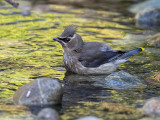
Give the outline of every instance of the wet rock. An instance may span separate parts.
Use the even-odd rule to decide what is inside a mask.
[[[160,117],[160,98],[158,97],[156,98],[152,98],[147,101],[143,107],[143,110],[145,114],[150,116],[153,117]]]
[[[140,26],[144,28],[155,27],[158,25],[160,25],[160,8],[147,8],[137,13],[135,17],[137,27],[138,26]]]
[[[49,108],[44,108],[46,109],[42,109],[39,113],[37,117],[37,120],[61,120],[61,119],[58,113],[53,109]]]
[[[103,119],[92,116],[88,116],[86,117],[85,117],[77,119],[75,120],[103,120]]]
[[[135,110],[135,108],[130,106],[127,106],[116,103],[111,103],[103,102],[105,103],[101,103],[98,108],[98,110],[103,110],[104,111],[117,113],[126,114],[130,114],[134,112]]]
[[[48,78],[42,77],[43,78],[38,78],[31,82],[23,86],[19,89],[17,90],[13,96],[13,101],[15,104],[26,105],[32,106],[33,105],[47,105],[54,104],[52,105],[59,104],[60,104],[62,99],[62,87],[60,83],[59,83],[57,79]]]
[[[145,81],[150,85],[157,86],[155,87],[160,87],[160,72],[158,72],[158,73],[151,77],[148,77]]]
[[[160,48],[160,33],[159,33],[157,34],[156,34],[153,36],[148,40],[148,44],[151,46],[158,47]]]
[[[134,76],[128,73],[123,71],[118,71],[120,72],[115,72],[106,77],[104,80],[95,82],[93,85],[97,87],[101,87],[113,89],[129,89],[138,88],[142,88],[146,86],[143,82],[144,81],[140,80],[137,76]]]
[[[138,3],[134,5],[129,8],[129,11],[133,13],[137,13],[145,9],[154,8],[160,8],[160,1],[158,0],[148,0],[140,3]]]

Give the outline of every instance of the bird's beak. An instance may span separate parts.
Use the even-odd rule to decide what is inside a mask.
[[[53,38],[53,40],[61,43],[64,42],[58,38]]]
[[[57,38],[53,38],[54,41],[59,41],[59,39]]]
[[[57,37],[58,38],[53,38],[53,40],[59,42],[63,47],[65,43],[64,44],[63,40],[61,40]]]

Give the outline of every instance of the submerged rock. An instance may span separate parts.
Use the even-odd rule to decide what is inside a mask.
[[[160,8],[147,8],[137,13],[135,17],[137,27],[138,26],[140,26],[144,28],[154,27],[158,27],[156,26],[160,25]]]
[[[75,120],[103,120],[103,119],[92,116],[88,116],[81,118]]]
[[[90,82],[100,81],[104,79],[105,79],[106,75],[85,75],[81,76],[83,75],[74,74],[70,74],[70,75],[65,76],[65,79],[72,83],[77,83],[75,84],[80,83],[87,81]]]
[[[148,78],[145,80],[149,85],[153,85],[157,87],[160,87],[160,72],[159,72],[153,76]]]
[[[115,72],[106,77],[104,80],[95,82],[93,85],[97,87],[101,87],[113,89],[129,89],[138,88],[142,88],[146,86],[143,82],[144,81],[140,80],[137,76],[134,76],[128,73],[123,71],[118,71],[120,72]]]
[[[49,108],[44,108],[46,109],[42,109],[39,113],[37,117],[37,120],[61,120],[61,119],[58,113],[53,109]]]
[[[158,97],[156,98],[152,98],[147,101],[143,107],[143,110],[145,114],[150,116],[153,117],[160,117],[160,98]]]
[[[59,83],[57,79],[48,78],[42,77],[44,78],[38,78],[31,82],[23,86],[19,89],[17,90],[13,96],[13,101],[15,104],[26,105],[32,106],[33,105],[49,105],[51,104],[55,105],[56,104],[60,104],[62,99],[62,87],[60,83]]]
[[[156,34],[153,36],[148,40],[148,44],[151,46],[158,47],[160,48],[160,33],[159,33],[157,34]]]

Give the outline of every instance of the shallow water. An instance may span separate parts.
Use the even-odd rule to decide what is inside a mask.
[[[65,71],[62,56],[63,51],[60,45],[51,39],[61,34],[65,26],[72,24],[79,25],[78,34],[82,35],[84,41],[96,42],[95,41],[108,43],[115,50],[125,50],[140,47],[147,48],[144,52],[135,55],[130,58],[129,61],[120,66],[118,70],[123,70],[135,75],[139,76],[142,80],[160,70],[160,49],[149,47],[145,42],[153,33],[153,31],[141,29],[135,27],[133,17],[125,12],[117,12],[117,6],[110,11],[103,11],[101,7],[99,10],[89,9],[95,7],[86,7],[82,8],[68,7],[60,5],[52,5],[54,4],[46,5],[34,6],[31,16],[23,16],[20,14],[20,10],[12,8],[11,6],[4,4],[2,5],[0,11],[0,55],[0,104],[1,106],[0,111],[1,119],[12,119],[18,120],[27,119],[34,119],[36,113],[41,109],[37,108],[31,108],[28,110],[25,109],[20,112],[17,110],[20,108],[15,108],[13,113],[9,108],[13,108],[12,103],[8,100],[14,93],[14,91],[24,84],[28,83],[35,78],[44,76],[48,77],[57,78],[63,83],[64,89],[64,95],[62,105],[58,109],[63,119],[66,120],[82,117],[88,115],[94,115],[106,119],[138,119],[144,116],[134,113],[128,114],[124,113],[107,112],[96,108],[103,102],[112,102],[119,103],[125,106],[126,105],[141,107],[138,102],[152,97],[159,96],[160,89],[152,86],[145,88],[133,90],[115,90],[100,88],[96,88],[91,85],[93,81],[89,77],[73,75],[69,76],[65,76]],[[2,105],[10,105],[4,111]],[[127,5],[132,3],[128,2]],[[82,78],[82,81],[78,80]]]

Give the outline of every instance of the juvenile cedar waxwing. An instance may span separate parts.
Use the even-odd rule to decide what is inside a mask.
[[[63,57],[64,62],[66,70],[69,71],[79,74],[109,74],[115,71],[120,64],[126,62],[128,57],[136,53],[138,53],[144,50],[144,48],[138,48],[131,50],[127,51],[111,50],[110,51],[110,46],[104,43],[94,42],[83,42],[83,41],[80,35],[76,34],[77,26],[73,25],[70,25],[66,27],[64,31],[59,37],[55,38],[54,39],[54,40],[59,42],[62,46],[64,50]]]

